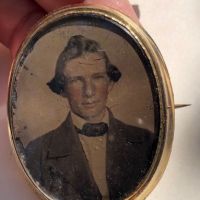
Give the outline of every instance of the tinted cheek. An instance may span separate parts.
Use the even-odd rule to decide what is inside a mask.
[[[80,87],[73,86],[69,86],[65,89],[67,89],[67,94],[68,98],[70,101],[74,101],[78,102],[81,101],[82,93],[82,88]]]
[[[97,84],[96,87],[96,93],[101,99],[102,97],[102,100],[107,98],[108,93],[108,89],[109,85],[108,84],[104,82],[105,83],[99,84]]]

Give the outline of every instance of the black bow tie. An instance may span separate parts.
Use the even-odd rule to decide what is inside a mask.
[[[94,123],[96,124],[88,123],[84,124],[82,130],[78,129],[78,133],[91,137],[94,136],[92,137],[98,136],[102,136],[106,133],[108,132],[108,125],[106,123],[102,122],[100,123]]]

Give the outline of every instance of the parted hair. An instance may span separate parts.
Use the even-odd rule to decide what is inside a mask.
[[[116,82],[120,79],[121,75],[121,73],[119,70],[115,65],[111,64],[109,59],[106,53],[101,47],[97,41],[89,39],[81,35],[73,35],[69,40],[66,46],[59,56],[56,63],[55,75],[52,80],[47,83],[47,84],[52,91],[57,94],[61,94],[64,92],[64,88],[66,81],[66,77],[63,72],[67,63],[68,62],[73,59],[77,58],[85,54],[86,53],[97,53],[102,56],[105,61],[106,67],[106,72],[111,81]]]

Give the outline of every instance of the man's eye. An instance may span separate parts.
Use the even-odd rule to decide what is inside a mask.
[[[67,82],[70,83],[78,83],[82,81],[81,78],[77,77],[73,78],[69,78]]]

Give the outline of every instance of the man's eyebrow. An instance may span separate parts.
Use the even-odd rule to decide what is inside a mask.
[[[78,62],[78,64],[85,64],[90,65],[94,65],[94,63],[88,63],[82,62]]]
[[[101,60],[105,58],[96,58],[98,59],[93,59],[96,60]]]
[[[92,74],[95,75],[102,75],[106,74],[106,70],[105,72],[99,72]]]
[[[76,76],[67,76],[66,78],[70,80],[75,79],[82,79],[83,77],[78,75]]]

